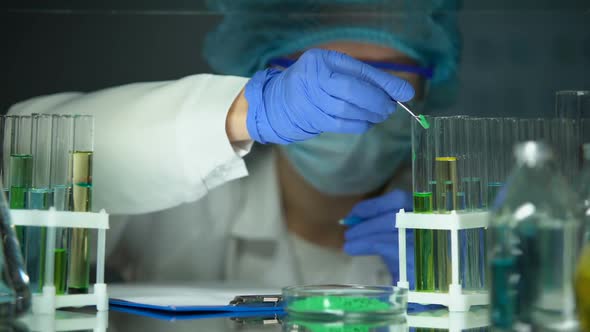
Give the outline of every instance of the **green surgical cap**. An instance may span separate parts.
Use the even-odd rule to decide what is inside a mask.
[[[414,59],[422,66],[433,67],[435,76],[429,81],[426,105],[430,107],[446,107],[454,101],[456,86],[456,74],[461,45],[457,25],[458,2],[450,0],[407,0],[403,1],[369,0],[210,0],[207,6],[223,15],[223,19],[214,31],[210,32],[205,40],[204,55],[211,67],[217,72],[230,75],[249,76],[266,66],[270,59],[296,53],[317,45],[334,41],[358,41],[392,48],[402,52]]]

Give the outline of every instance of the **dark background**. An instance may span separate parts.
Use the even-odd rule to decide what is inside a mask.
[[[0,6],[0,58],[1,70],[0,109],[4,112],[15,102],[38,95],[67,91],[88,91],[131,82],[175,79],[195,73],[212,72],[201,55],[202,42],[206,33],[214,28],[222,16],[206,9],[204,0],[143,0],[123,1],[110,0],[106,1],[4,1]],[[590,1],[502,1],[478,0],[464,2],[459,18],[464,43],[460,73],[461,84],[456,105],[440,112],[449,113],[534,115],[551,113],[553,109],[553,95],[556,90],[571,89],[590,89]]]

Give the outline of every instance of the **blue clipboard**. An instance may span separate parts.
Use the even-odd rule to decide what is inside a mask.
[[[226,305],[157,305],[113,298],[109,299],[109,304],[118,308],[123,307],[138,310],[150,310],[159,312],[178,313],[192,313],[197,314],[227,312],[233,313],[244,312],[269,312],[274,313],[279,312],[283,312],[283,304],[281,295],[241,295],[236,297]]]
[[[267,318],[274,318],[279,319],[285,315],[285,312],[281,310],[279,311],[212,311],[195,311],[175,312],[141,308],[115,305],[110,304],[109,310],[162,320],[171,322],[176,321],[205,319],[224,318],[258,318],[262,317]]]

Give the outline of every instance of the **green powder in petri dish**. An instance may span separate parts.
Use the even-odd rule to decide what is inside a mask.
[[[294,324],[305,328],[305,331],[316,332],[368,332],[372,331],[383,326],[376,324],[355,324],[337,325],[331,324],[313,323],[304,321],[306,322],[294,322]]]
[[[316,312],[331,311],[335,310],[347,312],[376,312],[390,309],[390,304],[375,299],[360,297],[323,296],[316,296],[294,301],[289,307],[293,310],[301,312]]]
[[[428,129],[430,126],[429,121],[428,123],[427,119],[422,115],[417,116],[419,117],[421,126],[425,129]]]

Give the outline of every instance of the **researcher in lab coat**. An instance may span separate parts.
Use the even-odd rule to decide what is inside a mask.
[[[450,18],[435,5],[417,15],[419,31],[376,28],[350,29],[346,27],[295,31],[290,24],[288,33],[280,38],[265,30],[265,38],[260,38],[261,29],[244,29],[244,25],[259,28],[263,18],[246,15],[228,15],[207,41],[206,56],[215,69],[243,70],[239,76],[200,74],[166,82],[132,84],[89,93],[65,93],[29,99],[10,108],[12,114],[49,113],[91,114],[95,116],[94,209],[104,208],[112,215],[107,264],[127,281],[209,281],[230,280],[253,281],[270,287],[305,283],[349,283],[390,284],[396,273],[396,237],[393,226],[395,210],[411,207],[408,165],[410,116],[397,110],[393,100],[408,101],[418,111],[437,98],[453,81],[458,48]],[[342,218],[361,220],[361,224],[347,229],[337,223]],[[404,17],[393,26],[410,22]],[[281,39],[282,47],[271,45]],[[253,149],[252,142],[263,143]]]

